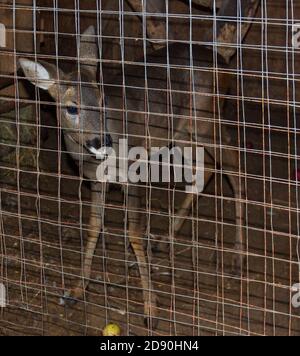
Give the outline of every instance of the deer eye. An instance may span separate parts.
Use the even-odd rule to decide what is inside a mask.
[[[79,111],[78,107],[74,105],[71,105],[67,107],[67,113],[71,116],[77,116],[79,115]]]

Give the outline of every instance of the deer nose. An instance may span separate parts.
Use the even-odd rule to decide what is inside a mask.
[[[105,137],[104,138],[101,142],[101,139],[98,137],[96,137],[91,140],[86,141],[86,146],[89,148],[93,148],[96,150],[98,150],[104,147],[108,147],[111,148],[113,144],[112,138],[111,135],[107,134],[103,136]]]
[[[113,144],[113,141],[111,135],[107,134],[105,136],[105,143],[106,147],[112,148]]]

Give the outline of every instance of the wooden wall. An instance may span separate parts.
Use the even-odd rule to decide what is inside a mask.
[[[35,44],[38,52],[39,50],[39,41],[34,42],[33,27],[33,20],[37,13],[33,11],[33,0],[19,0],[15,1],[15,9],[13,5],[14,1],[12,0],[0,0],[0,22],[6,26],[6,48],[0,48],[0,113],[11,110],[15,108],[15,98],[16,94],[15,81],[15,75],[18,63],[16,58],[19,56],[23,56],[34,53]],[[28,94],[22,83],[19,86],[19,91],[18,96],[27,98]]]
[[[45,30],[47,34],[45,37],[45,45],[41,52],[51,55],[55,54],[55,32],[59,31],[58,42],[59,56],[76,56],[76,44],[74,34],[79,33],[78,26],[81,32],[91,24],[99,27],[101,35],[102,51],[102,58],[105,62],[110,61],[111,66],[116,61],[121,61],[120,35],[123,35],[125,50],[124,55],[126,60],[133,60],[143,55],[143,29],[141,21],[134,13],[128,2],[124,1],[123,14],[122,18],[123,22],[123,28],[121,25],[120,16],[119,1],[101,0],[102,15],[97,17],[95,10],[97,10],[94,1],[80,1],[80,9],[82,12],[80,16],[80,24],[76,22],[76,18],[72,4],[67,0],[60,0],[59,5],[60,9],[66,9],[62,12],[42,11],[41,15],[45,24]],[[189,22],[180,17],[170,19],[170,39],[189,41]],[[177,1],[170,1],[170,14],[189,14],[189,8],[185,2]],[[204,21],[198,21],[195,25],[196,36],[201,40],[205,26]],[[51,8],[52,4],[52,0],[38,0],[38,3],[45,4]],[[158,23],[164,21],[160,15],[158,18],[150,19],[154,22]],[[195,12],[201,14],[202,10],[196,9]],[[56,31],[54,24],[56,22]]]
[[[11,9],[3,8],[4,5],[12,6],[12,0],[0,0],[0,15],[8,29],[8,48],[0,51],[0,76],[14,71],[15,58],[13,54],[14,47],[18,55],[23,55],[27,53],[35,54],[34,45],[41,58],[53,60],[59,55],[61,67],[70,68],[70,61],[74,62],[76,55],[76,36],[91,24],[97,25],[101,34],[102,58],[104,65],[109,69],[115,68],[115,63],[121,60],[122,55],[120,43],[120,33],[124,39],[124,59],[133,60],[143,55],[143,29],[140,19],[133,15],[132,8],[124,1],[123,16],[124,24],[121,28],[119,1],[104,0],[100,1],[82,0],[77,2],[81,6],[76,10],[82,10],[79,17],[74,10],[74,2],[67,0],[59,0],[57,9],[53,10],[53,0],[37,0],[36,4],[39,11],[32,12],[33,0],[18,0],[17,4],[22,6],[15,11],[17,31],[13,31],[13,17],[14,13]],[[284,107],[284,102],[294,100],[298,101],[299,51],[292,51],[291,43],[292,35],[292,16],[291,1],[288,6],[286,0],[263,1],[267,6],[262,6],[258,11],[256,20],[244,41],[243,50],[231,61],[231,67],[235,73],[237,69],[243,70],[243,95],[246,101],[255,102],[259,105],[268,98],[278,101],[277,106]],[[172,16],[179,13],[178,17],[171,17],[169,25],[169,40],[190,41],[189,21],[183,15],[189,15],[188,1],[169,1],[169,10]],[[211,25],[211,21],[205,21],[200,17],[193,23],[193,41],[205,41],[205,29]],[[293,5],[293,11],[295,22],[300,18],[300,5],[294,0]],[[195,6],[194,14],[209,16],[209,11]],[[237,77],[233,75],[232,93],[241,96],[237,89]],[[44,32],[42,37],[39,32],[34,37],[32,31],[35,18],[38,28]],[[96,14],[96,3],[98,3],[98,9],[103,11],[101,16]],[[295,98],[290,97],[293,93],[293,84],[295,84]],[[41,40],[42,46],[38,48]],[[14,45],[14,33],[16,41]],[[293,70],[293,60],[295,64]]]
[[[243,49],[231,62],[231,67],[235,73],[242,71],[243,77],[233,76],[231,88],[231,98],[228,102],[229,106],[227,115],[227,119],[232,121],[241,120],[247,124],[258,124],[255,134],[258,140],[262,140],[262,133],[267,137],[272,133],[273,140],[281,142],[287,146],[289,141],[290,148],[293,152],[295,134],[287,128],[298,128],[299,103],[300,99],[299,85],[300,63],[299,50],[292,47],[292,23],[300,23],[300,6],[299,2],[293,2],[295,8],[291,9],[290,2],[288,8],[286,0],[265,1],[266,6],[259,9],[256,19],[244,42]],[[293,9],[294,19],[291,14]],[[247,135],[251,132],[249,128]],[[240,110],[240,116],[237,115]]]
[[[8,74],[14,72],[15,66],[14,50],[17,52],[30,53],[34,52],[34,44],[32,32],[33,22],[32,0],[17,0],[15,10],[13,10],[13,0],[0,0],[0,22],[4,24],[7,30],[6,35],[6,48],[1,48],[0,57],[0,74],[6,73]]]

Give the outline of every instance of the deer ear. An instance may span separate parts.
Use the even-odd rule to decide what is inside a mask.
[[[49,89],[55,82],[53,75],[53,73],[50,73],[49,69],[40,63],[36,62],[26,59],[20,59],[19,62],[22,68],[27,79],[33,84],[39,88],[45,90],[49,90]]]
[[[99,53],[98,49],[96,32],[94,26],[90,26],[81,36],[80,43],[80,51],[79,55],[81,67],[82,68],[88,71],[92,74],[93,78],[96,79],[98,64]]]
[[[47,90],[54,99],[56,99],[59,91],[59,87],[58,83],[59,79],[63,79],[63,72],[54,65],[43,61],[37,62],[22,58],[19,61],[21,67],[26,77],[32,84],[41,89]]]

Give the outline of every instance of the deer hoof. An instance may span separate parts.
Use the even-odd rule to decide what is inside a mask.
[[[144,323],[147,328],[151,330],[153,330],[157,329],[158,324],[158,320],[156,318],[150,317],[145,317],[144,319]]]
[[[243,251],[242,249],[236,249],[236,251],[232,259],[232,273],[239,276],[242,274],[244,267],[245,260],[243,254],[242,255]]]
[[[60,299],[60,305],[65,306],[72,306],[82,299],[82,289],[78,288],[75,289],[70,291],[65,292],[65,294]]]

